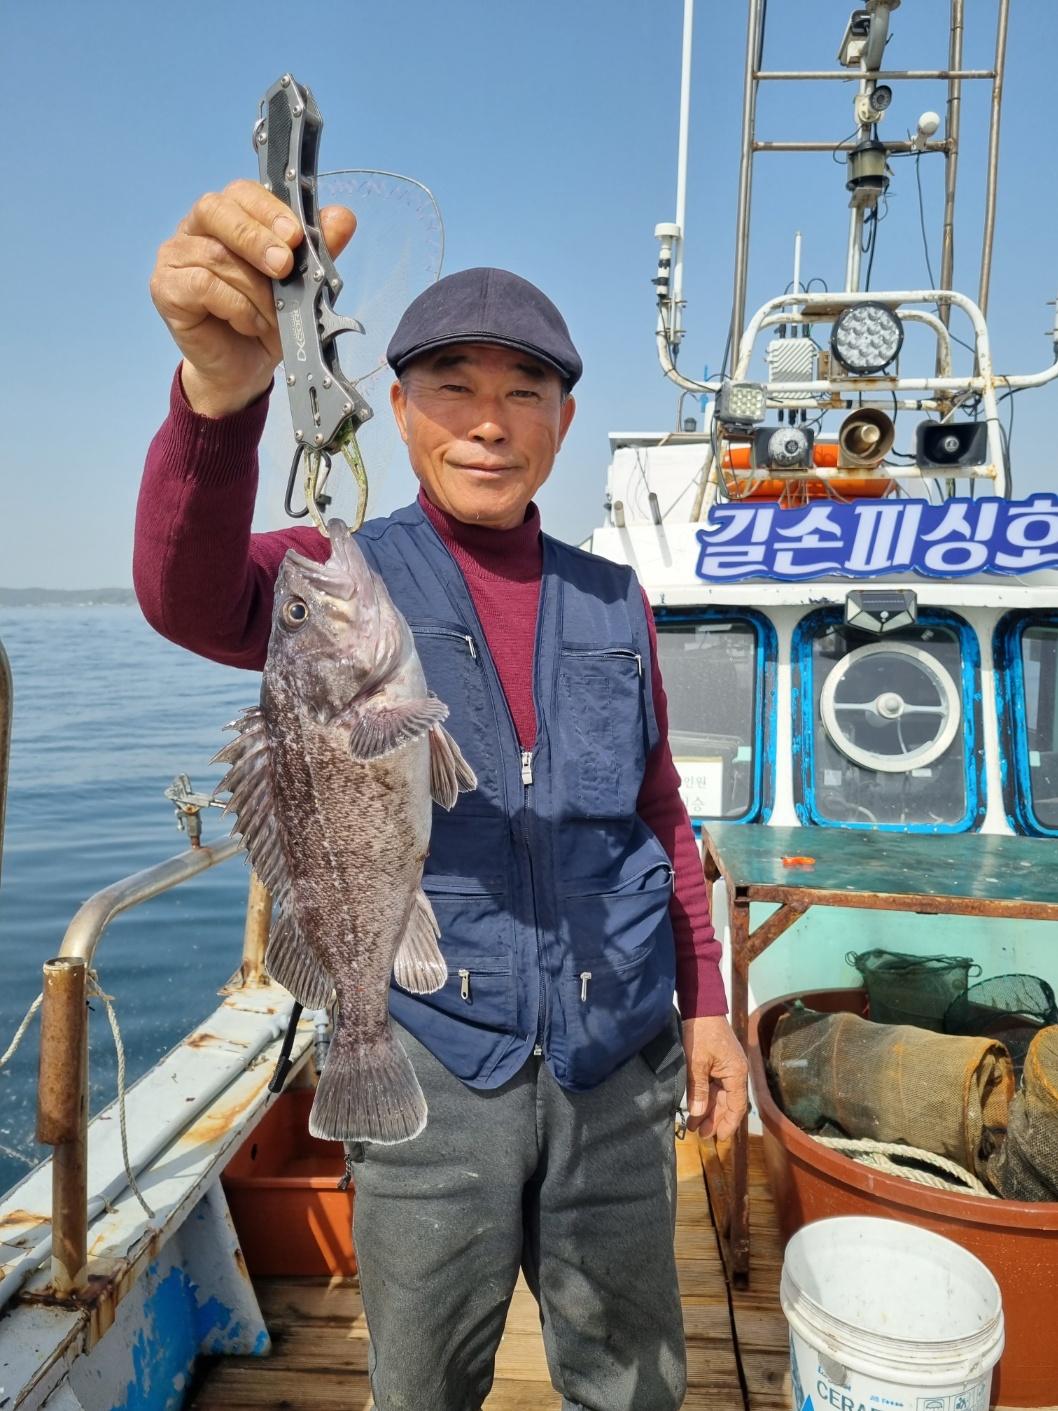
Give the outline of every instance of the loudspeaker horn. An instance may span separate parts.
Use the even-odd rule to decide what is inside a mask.
[[[880,409],[867,407],[854,411],[844,421],[838,434],[839,464],[844,467],[859,468],[874,467],[881,461],[893,446],[895,438],[895,428],[892,418]]]

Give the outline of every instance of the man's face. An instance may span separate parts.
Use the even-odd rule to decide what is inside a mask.
[[[530,356],[503,347],[468,343],[442,348],[415,359],[391,390],[391,404],[413,468],[431,502],[460,521],[504,530],[522,524],[528,504],[549,475],[576,408],[572,397],[563,398],[560,374]]]

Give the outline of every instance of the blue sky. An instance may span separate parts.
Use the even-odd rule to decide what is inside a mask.
[[[508,267],[539,283],[563,309],[586,364],[577,419],[541,504],[550,530],[579,540],[600,520],[609,430],[673,426],[677,397],[658,371],[653,345],[654,224],[673,219],[682,7],[680,0],[454,0],[383,5],[182,0],[166,6],[119,0],[7,0],[0,13],[5,69],[5,146],[10,186],[0,238],[6,272],[0,374],[3,493],[0,499],[0,585],[75,587],[129,584],[133,506],[145,449],[165,413],[175,352],[146,292],[156,250],[200,192],[256,172],[249,137],[261,93],[286,69],[312,86],[324,115],[323,166],[383,167],[416,177],[434,189],[446,222],[446,271],[483,263]],[[1050,99],[1058,41],[1058,6],[1043,0],[1013,5],[991,326],[1000,369],[1032,370],[1050,361],[1051,300],[1058,284],[1058,189],[1049,155],[1056,124]],[[745,6],[697,0],[684,367],[717,366],[723,351],[730,291]],[[842,174],[829,157],[762,157],[758,165],[750,306],[787,285],[795,228],[805,231],[804,273],[840,283],[847,218]],[[845,0],[771,0],[767,58],[772,65],[830,67],[851,5]],[[760,103],[761,135],[843,139],[853,126],[847,87],[820,83],[807,90],[774,84]],[[913,164],[897,165],[872,284],[925,284]],[[955,286],[976,294],[985,86],[966,94]],[[1053,486],[1058,398],[1054,387],[1018,399],[1014,441],[1015,493]],[[894,15],[891,62],[921,67],[945,60],[944,0],[908,0]],[[924,108],[943,109],[940,86],[899,87],[882,135],[901,136]],[[992,3],[968,0],[967,64],[990,63]],[[939,263],[940,158],[922,165],[934,267]],[[383,509],[411,497],[406,468],[387,480]]]

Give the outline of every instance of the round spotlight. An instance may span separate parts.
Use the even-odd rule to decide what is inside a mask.
[[[895,313],[886,306],[878,303],[867,302],[849,306],[834,323],[830,342],[831,352],[848,371],[856,375],[868,375],[880,373],[894,362],[900,351],[904,336],[902,323]]]

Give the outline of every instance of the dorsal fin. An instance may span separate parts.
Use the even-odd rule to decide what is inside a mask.
[[[256,706],[242,711],[237,720],[225,728],[237,730],[237,735],[210,761],[229,764],[228,771],[216,792],[230,791],[231,796],[223,814],[236,813],[236,819],[232,831],[242,836],[252,866],[272,895],[274,904],[281,905],[290,884],[278,835],[269,744],[261,708]]]

